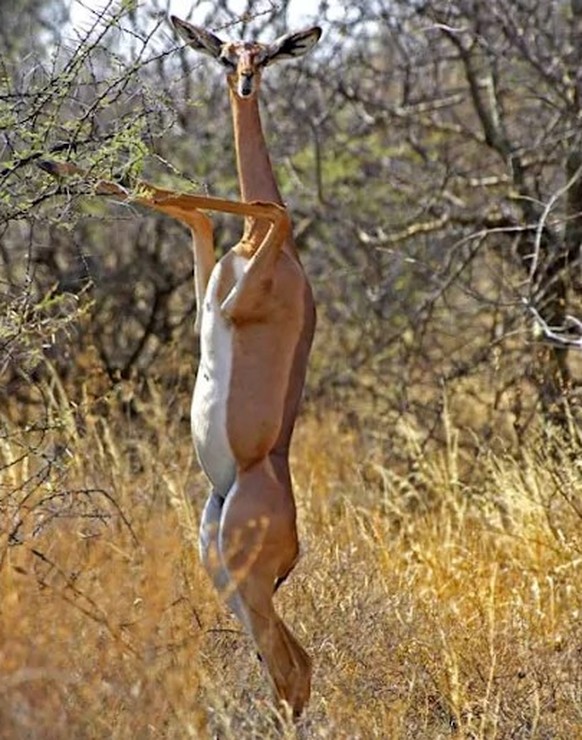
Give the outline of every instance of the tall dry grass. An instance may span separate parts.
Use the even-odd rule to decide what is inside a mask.
[[[192,451],[187,420],[188,397],[167,398],[152,381],[143,405],[129,414],[119,398],[82,395],[73,404],[55,376],[44,391],[48,412],[41,432],[7,423],[1,445],[0,634],[0,737],[5,738],[346,738],[582,738],[582,468],[580,452],[546,438],[515,456],[483,454],[471,483],[462,480],[455,431],[445,424],[449,442],[443,452],[429,454],[416,447],[413,433],[395,439],[415,461],[411,472],[391,470],[379,452],[343,425],[340,414],[310,415],[300,420],[292,451],[304,556],[278,598],[281,611],[314,657],[313,698],[305,716],[296,727],[276,711],[250,641],[219,602],[196,557],[197,521],[207,491]]]

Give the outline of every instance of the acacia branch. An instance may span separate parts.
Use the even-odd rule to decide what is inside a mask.
[[[524,298],[523,302],[526,309],[533,318],[538,331],[541,332],[548,342],[554,345],[564,348],[572,348],[582,350],[582,320],[570,315],[565,315],[565,324],[561,326],[550,326],[535,307]]]

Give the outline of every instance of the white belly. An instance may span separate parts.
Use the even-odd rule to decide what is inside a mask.
[[[200,333],[201,355],[192,402],[191,417],[192,433],[200,464],[215,490],[225,496],[234,481],[236,465],[229,443],[226,424],[228,397],[232,367],[232,326],[222,315],[216,296],[219,274],[219,270],[215,269],[210,278],[204,300]],[[233,263],[237,280],[242,273],[247,260],[237,256]]]

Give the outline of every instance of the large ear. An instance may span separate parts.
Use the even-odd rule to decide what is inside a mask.
[[[178,33],[194,50],[208,55],[214,58],[219,58],[223,45],[223,41],[212,33],[171,15],[170,18],[171,22]]]
[[[267,64],[302,56],[311,50],[319,40],[323,30],[318,26],[295,33],[287,34],[281,37],[271,44],[268,49],[268,59]]]

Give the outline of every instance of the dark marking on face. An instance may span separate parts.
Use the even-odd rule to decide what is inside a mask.
[[[241,97],[248,97],[252,94],[253,90],[253,79],[254,75],[251,73],[240,74],[239,84],[238,87]]]

